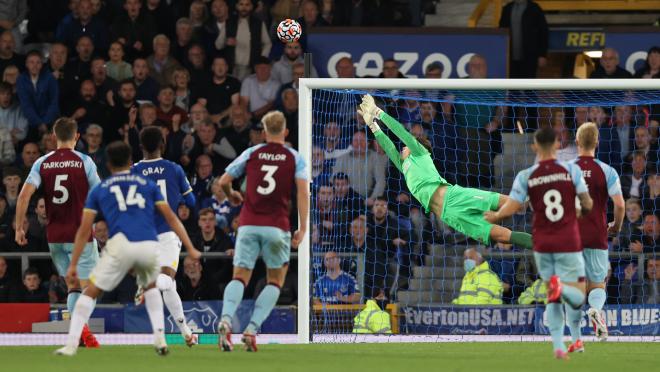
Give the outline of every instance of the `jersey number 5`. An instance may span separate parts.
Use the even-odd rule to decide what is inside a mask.
[[[276,182],[273,177],[274,173],[278,170],[279,167],[274,165],[263,165],[259,170],[266,172],[266,173],[263,179],[267,184],[266,187],[258,186],[257,188],[257,192],[262,195],[267,195],[271,194],[274,190],[276,186]]]
[[[69,198],[69,193],[66,187],[62,186],[62,182],[68,180],[68,174],[64,174],[62,175],[56,175],[55,179],[54,190],[55,192],[59,192],[62,194],[59,197],[53,196],[52,201],[53,203],[58,205],[66,203]]]
[[[117,201],[118,207],[120,211],[127,211],[127,206],[136,205],[141,209],[145,208],[145,200],[140,193],[136,193],[137,185],[130,185],[128,191],[126,198],[125,198],[119,185],[115,185],[110,187],[110,191],[115,195]]]
[[[564,208],[561,203],[562,199],[561,194],[555,188],[550,190],[546,191],[543,197],[543,200],[546,207],[545,212],[546,217],[549,221],[554,222],[561,220],[564,215]]]

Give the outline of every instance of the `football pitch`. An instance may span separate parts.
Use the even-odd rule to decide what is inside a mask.
[[[159,358],[150,346],[106,346],[92,350],[81,349],[75,357],[66,357],[51,355],[56,347],[35,346],[27,347],[0,347],[0,364],[3,371],[84,371],[88,372],[99,371],[117,372],[128,371],[288,371],[338,371],[388,371],[411,372],[434,371],[599,371],[657,371],[659,367],[660,343],[587,343],[585,353],[571,356],[569,361],[553,360],[550,343],[528,342],[502,342],[498,343],[423,343],[351,344],[275,345],[261,345],[258,353],[248,353],[238,348],[232,353],[222,353],[213,345],[199,345],[191,349],[181,345],[171,346],[169,356]]]

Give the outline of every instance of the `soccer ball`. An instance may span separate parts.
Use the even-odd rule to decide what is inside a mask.
[[[277,30],[277,35],[280,40],[284,43],[290,43],[298,40],[302,34],[302,28],[300,24],[296,21],[291,19],[286,19],[279,23]]]

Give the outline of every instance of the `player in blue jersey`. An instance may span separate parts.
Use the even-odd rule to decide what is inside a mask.
[[[540,161],[531,167],[518,173],[514,181],[509,198],[497,212],[487,211],[484,216],[490,223],[496,223],[511,216],[520,209],[527,198],[534,211],[532,236],[535,261],[541,278],[546,282],[548,289],[548,303],[546,307],[546,315],[553,344],[555,357],[559,359],[568,359],[567,349],[562,339],[564,331],[564,312],[561,305],[562,300],[569,305],[565,307],[569,323],[580,319],[582,306],[585,296],[585,272],[579,228],[577,218],[579,214],[586,215],[592,208],[593,204],[580,168],[574,164],[556,161],[556,150],[560,144],[553,129],[545,127],[537,130],[534,136],[534,149]],[[576,206],[576,197],[581,203]]]
[[[94,220],[99,212],[105,217],[109,231],[109,237],[102,257],[90,275],[90,283],[78,300],[73,313],[66,345],[54,353],[71,356],[76,354],[81,331],[93,311],[96,299],[105,291],[111,291],[117,286],[129,270],[133,269],[137,275],[137,283],[147,289],[144,294],[146,307],[151,323],[154,336],[154,344],[158,355],[166,355],[168,351],[164,333],[164,323],[163,302],[160,293],[156,287],[156,281],[160,271],[158,266],[157,233],[155,222],[156,210],[161,213],[174,232],[179,236],[191,257],[198,258],[202,255],[193,246],[183,226],[164,199],[159,187],[151,181],[137,175],[130,175],[131,147],[125,143],[117,141],[110,144],[106,149],[106,156],[112,176],[95,187],[88,196],[80,225],[75,236],[74,247],[70,265],[67,271],[67,280],[75,280],[78,276],[77,264],[91,230]]]
[[[164,144],[160,128],[152,126],[143,129],[140,134],[140,142],[145,159],[132,166],[131,172],[154,181],[159,187],[165,200],[172,210],[176,210],[181,202],[185,203],[190,209],[195,207],[195,199],[191,187],[182,168],[177,164],[161,158]],[[179,256],[181,248],[181,242],[165,220],[162,215],[156,214],[156,228],[158,235],[158,260],[161,271],[156,282],[157,288],[161,291],[165,305],[174,319],[187,345],[192,346],[197,343],[197,335],[194,335],[186,323],[181,300],[177,292],[175,278],[179,262]],[[142,303],[144,290],[140,287],[136,295],[136,304]]]

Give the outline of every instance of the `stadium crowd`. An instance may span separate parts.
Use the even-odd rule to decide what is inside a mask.
[[[0,197],[0,302],[63,302],[66,296],[66,286],[47,260],[32,260],[33,266],[21,273],[18,260],[1,258],[3,252],[49,252],[45,236],[46,215],[43,198],[34,197],[28,222],[28,247],[14,244],[14,210],[21,185],[37,158],[56,148],[48,129],[60,115],[77,119],[80,135],[78,150],[93,157],[102,178],[107,177],[103,146],[117,139],[132,145],[134,161],[142,159],[138,137],[141,127],[160,126],[166,145],[164,157],[184,166],[198,203],[193,210],[181,204],[177,212],[196,245],[203,252],[225,253],[226,258],[206,257],[200,261],[184,259],[177,281],[182,300],[220,299],[225,284],[231,279],[231,259],[240,208],[231,205],[216,181],[227,165],[246,148],[264,141],[260,119],[268,110],[277,109],[285,113],[289,130],[288,141],[295,149],[298,144],[298,79],[304,76],[303,51],[308,44],[304,32],[300,42],[282,45],[272,32],[279,19],[296,17],[303,27],[388,24],[386,2],[315,1],[185,0],[107,0],[34,1],[18,0],[0,4],[0,159],[3,185]],[[312,239],[314,251],[314,280],[344,275],[349,292],[320,296],[330,302],[359,302],[358,292],[367,297],[394,301],[397,289],[407,289],[414,267],[437,263],[429,247],[436,244],[452,244],[464,241],[440,222],[429,218],[406,190],[401,174],[392,169],[384,152],[368,135],[355,112],[355,96],[339,102],[321,91],[316,98],[327,101],[332,120],[315,120],[313,156]],[[381,102],[395,118],[408,125],[413,134],[431,140],[438,169],[449,182],[480,188],[494,188],[493,159],[502,152],[502,134],[515,130],[515,122],[522,122],[526,131],[550,124],[562,138],[561,158],[575,156],[573,137],[576,127],[589,120],[598,123],[602,134],[598,155],[620,171],[626,199],[627,219],[621,234],[612,240],[612,251],[655,253],[660,240],[658,154],[659,107],[633,106],[506,110],[489,106],[455,104],[459,97],[433,91],[430,96]],[[502,260],[489,263],[504,284],[505,302],[512,302],[536,280],[534,267],[525,260]],[[631,284],[619,294],[622,302],[645,302],[649,280],[638,277],[633,260],[616,262],[610,283]],[[607,49],[593,77],[622,77],[616,51]],[[101,302],[131,302],[135,291],[135,282],[129,275],[116,290],[105,295]],[[652,47],[644,68],[634,77],[660,77],[660,48]],[[467,67],[470,78],[488,78],[487,56],[473,55]],[[294,304],[297,294],[295,264],[291,267],[279,303]],[[359,264],[353,259],[339,259],[328,252],[365,254],[363,289],[354,284]],[[356,78],[353,61],[348,57],[338,60],[336,70],[339,78]],[[385,60],[380,78],[404,78],[395,59]],[[249,286],[246,296],[256,295],[265,284],[263,265]],[[100,220],[94,234],[101,250],[108,238],[107,226]],[[430,64],[425,71],[428,79],[442,76],[441,64]],[[658,280],[655,261],[648,260],[647,279]],[[374,11],[362,12],[362,7],[373,6]],[[322,281],[314,288],[323,293]]]

